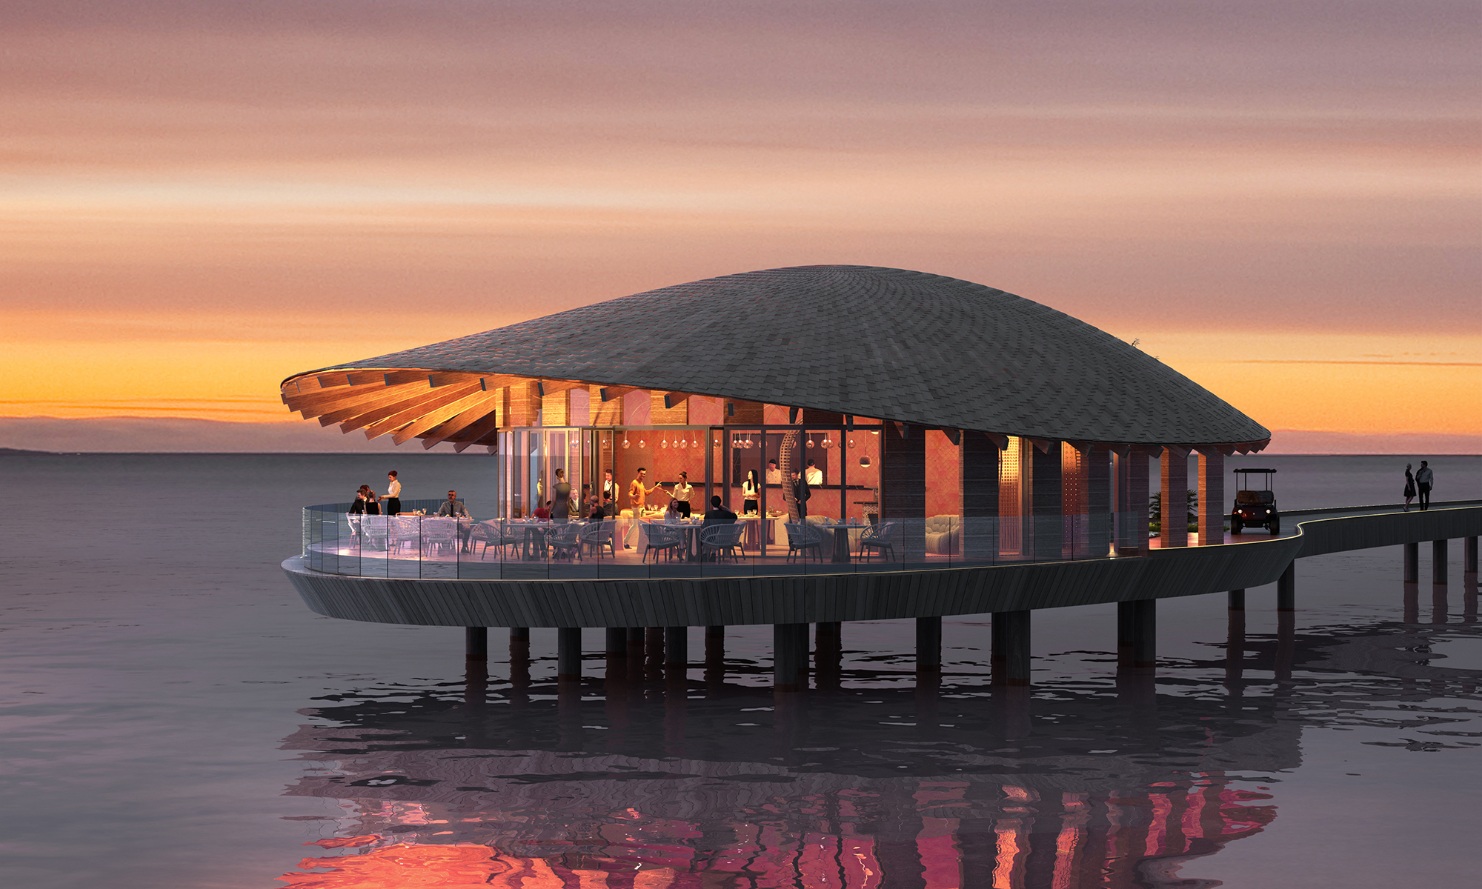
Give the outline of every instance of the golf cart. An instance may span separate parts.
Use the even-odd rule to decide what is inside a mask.
[[[1280,515],[1271,485],[1276,469],[1258,468],[1242,468],[1234,470],[1237,480],[1237,489],[1234,506],[1229,519],[1232,534],[1240,534],[1246,526],[1265,526],[1273,536],[1280,532]]]

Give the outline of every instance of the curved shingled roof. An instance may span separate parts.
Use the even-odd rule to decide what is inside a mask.
[[[458,399],[449,390],[441,415],[454,416],[457,403],[476,411],[480,390],[466,388],[481,375],[588,383],[727,397],[940,427],[1068,441],[1260,449],[1269,441],[1269,431],[1202,387],[1153,358],[1092,326],[1035,302],[978,284],[920,272],[861,266],[810,266],[749,272],[681,284],[590,305],[466,337],[297,375],[284,382],[284,401],[329,425],[345,415],[303,408],[319,385],[332,386],[335,372],[349,372],[338,385],[397,384],[414,372],[427,393],[426,375],[447,374],[444,384],[461,380]],[[377,434],[414,428],[390,413],[375,423],[357,425]]]

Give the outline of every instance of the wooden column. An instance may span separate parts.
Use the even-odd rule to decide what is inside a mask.
[[[1149,463],[1149,452],[1144,448],[1134,446],[1129,448],[1127,455],[1117,454],[1117,551],[1119,555],[1135,555],[1148,551],[1148,527],[1150,494]]]
[[[1201,451],[1198,455],[1198,521],[1200,545],[1214,545],[1224,543],[1225,496],[1224,487],[1224,455],[1216,451]]]
[[[1184,547],[1188,545],[1187,494],[1188,487],[1187,468],[1187,452],[1176,448],[1164,448],[1160,458],[1161,482],[1161,520],[1160,543],[1163,548]]]
[[[941,669],[942,618],[937,616],[916,618],[916,637],[917,671],[923,673],[939,673]]]
[[[1031,611],[1026,611],[992,613],[991,622],[992,649],[991,658],[991,682],[996,685],[1027,686],[1030,681],[1030,643]]]
[[[1447,584],[1448,541],[1443,539],[1432,540],[1432,580],[1434,584]]]
[[[1032,552],[1036,561],[1054,561],[1063,558],[1063,535],[1062,442],[1050,442],[1042,451],[1039,443],[1032,443],[1027,452],[1030,458],[1030,504],[1032,543]]]
[[[1087,553],[1095,557],[1108,556],[1111,547],[1113,528],[1112,515],[1110,450],[1103,445],[1092,445],[1087,450],[1087,495],[1089,518]]]
[[[880,483],[881,487],[881,521],[900,521],[899,545],[900,557],[907,562],[921,562],[925,555],[925,429],[915,425],[887,423],[881,433]]]
[[[981,433],[963,432],[959,450],[963,520],[962,527],[963,557],[964,561],[993,562],[997,560],[999,537],[998,523],[1000,494],[1000,451],[996,441]]]

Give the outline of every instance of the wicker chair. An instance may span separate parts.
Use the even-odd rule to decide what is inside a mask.
[[[581,559],[582,542],[579,537],[583,526],[573,523],[558,524],[547,536],[546,544],[550,547],[553,559],[562,559],[577,560]]]
[[[485,558],[490,547],[494,548],[497,555],[502,555],[502,549],[518,542],[517,538],[506,534],[499,524],[491,521],[482,521],[473,526],[470,532],[471,545],[483,544],[483,548],[480,554],[480,558]]]
[[[708,560],[712,555],[717,562],[726,559],[735,560],[743,555],[741,540],[746,527],[739,523],[705,525],[700,531],[701,560]]]
[[[683,553],[683,536],[680,528],[654,522],[647,525],[647,542],[644,554],[644,561],[652,552],[656,564],[661,553],[667,560]]]
[[[614,523],[611,519],[598,522],[592,522],[583,527],[580,536],[580,541],[585,552],[593,552],[600,557],[605,547],[615,558],[614,529]]]
[[[784,525],[788,541],[789,548],[786,560],[790,562],[800,555],[806,560],[810,551],[818,560],[822,561],[822,553],[823,533],[810,525],[789,522]]]
[[[858,542],[860,559],[867,559],[877,551],[882,557],[894,561],[894,545],[898,534],[899,524],[895,522],[885,522],[868,527]]]

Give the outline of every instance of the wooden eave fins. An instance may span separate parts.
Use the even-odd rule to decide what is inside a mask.
[[[436,408],[409,423],[394,433],[393,439],[398,445],[442,425],[447,421],[465,413],[471,414],[475,419],[481,419],[496,409],[496,397],[480,389],[476,389],[470,393],[454,401]]]
[[[472,383],[436,390],[416,400],[406,408],[384,416],[366,426],[364,430],[368,440],[401,428],[431,411],[451,403],[479,390]]]

